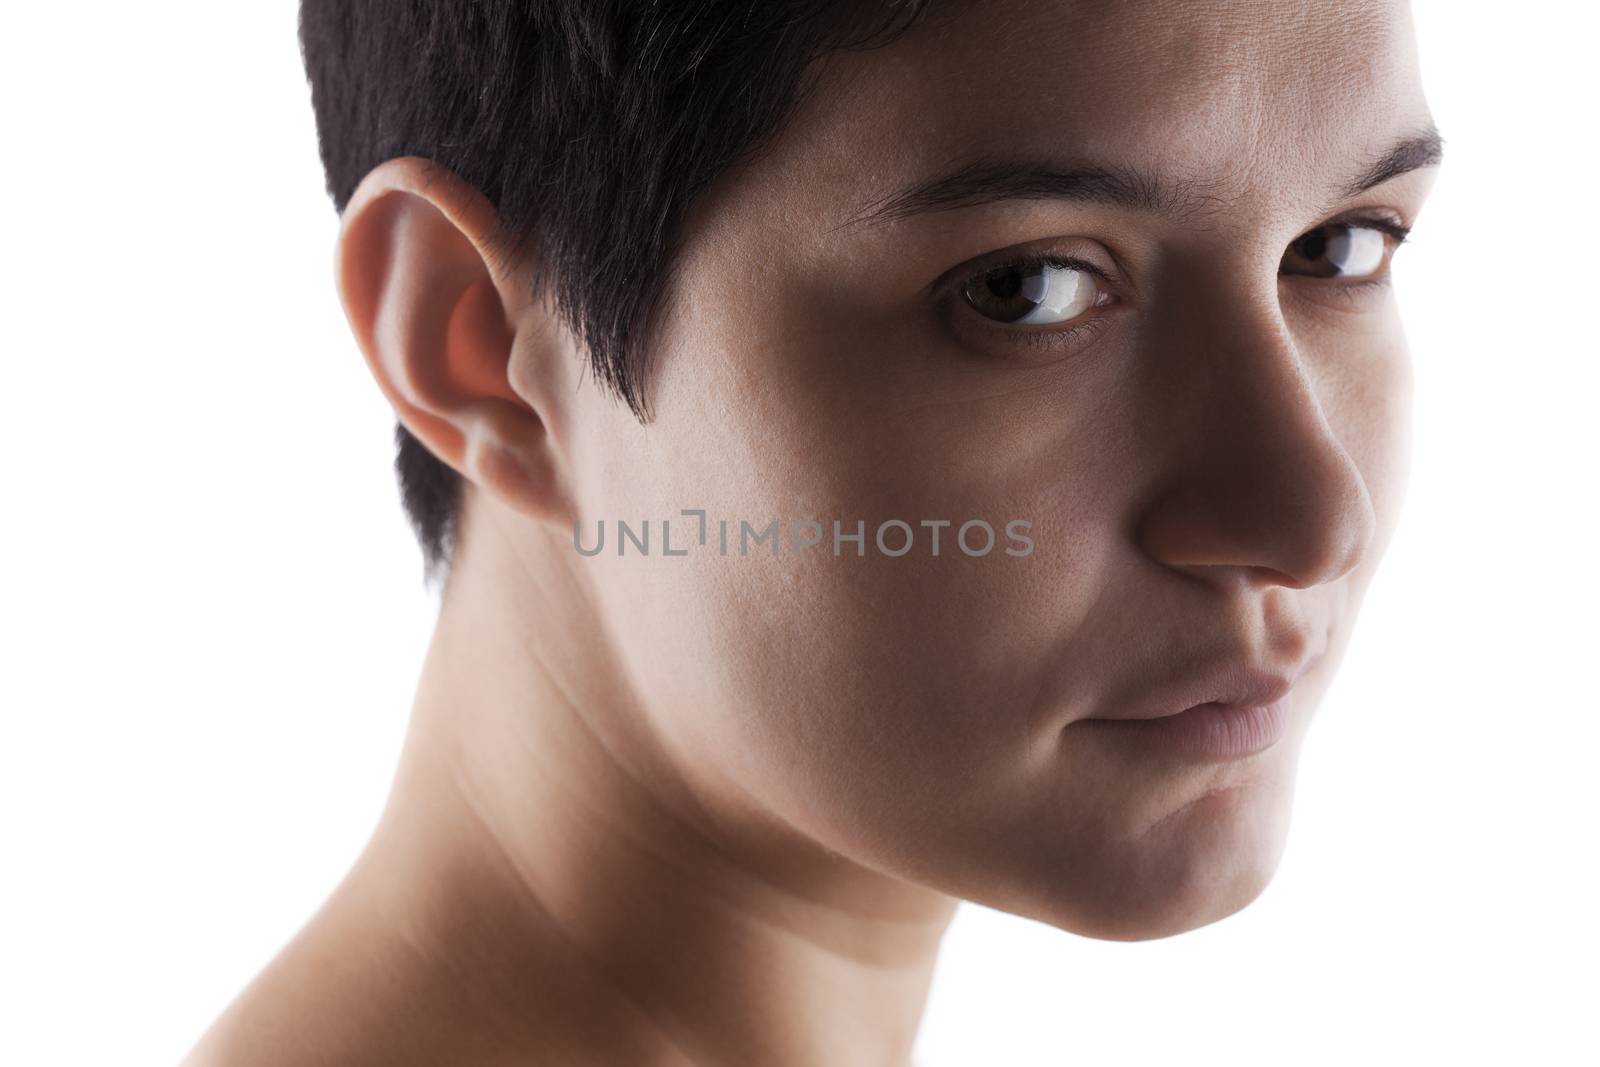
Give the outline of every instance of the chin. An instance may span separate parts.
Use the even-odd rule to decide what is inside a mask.
[[[1133,941],[1160,939],[1193,930],[1233,915],[1257,899],[1270,883],[1279,866],[1288,832],[1292,785],[1255,783],[1212,790],[1168,813],[1134,835],[1112,839],[1101,837],[1074,851],[1070,870],[1057,872],[1041,908],[1030,909],[1032,917],[1073,933],[1102,940]]]

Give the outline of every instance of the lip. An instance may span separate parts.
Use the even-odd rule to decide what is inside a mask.
[[[1211,702],[1193,706],[1175,714],[1140,718],[1079,720],[1080,727],[1127,744],[1158,749],[1188,757],[1217,760],[1240,759],[1269,749],[1283,737],[1289,721],[1289,699],[1286,691],[1280,698],[1263,703],[1241,704]]]

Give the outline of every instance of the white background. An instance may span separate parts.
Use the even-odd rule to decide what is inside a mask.
[[[366,839],[386,796],[433,610],[391,475],[391,416],[351,342],[330,276],[336,219],[324,189],[290,4],[18,4],[1,39],[4,353],[0,366],[4,576],[0,618],[0,1063],[171,1064],[324,899]],[[1245,912],[1186,936],[1140,944],[1100,943],[967,905],[949,933],[918,1049],[920,1065],[1084,1063],[1596,1063],[1595,771],[1596,763],[1594,512],[1599,344],[1595,336],[1595,22],[1586,5],[1425,0],[1416,7],[1427,96],[1448,144],[1446,167],[1395,272],[1418,373],[1415,464],[1406,516],[1306,748],[1290,845],[1275,883]]]

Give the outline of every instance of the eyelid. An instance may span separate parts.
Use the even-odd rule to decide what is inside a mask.
[[[1006,268],[1033,268],[1048,266],[1088,273],[1097,280],[1111,305],[1124,302],[1120,291],[1126,284],[1117,275],[1087,258],[1047,249],[1038,250],[1010,249],[987,254],[957,265],[929,285],[927,290],[943,317],[951,314],[962,301],[962,288],[972,279],[990,271]],[[1314,227],[1347,226],[1377,229],[1391,239],[1381,272],[1365,280],[1351,282],[1326,279],[1331,287],[1351,290],[1350,295],[1388,285],[1395,252],[1410,239],[1412,228],[1395,213],[1367,213],[1333,218]],[[1066,323],[1035,329],[1008,324],[984,323],[979,327],[1025,344],[1064,344],[1082,332],[1096,332],[1105,326],[1104,313]],[[1103,312],[1107,305],[1096,305]]]
[[[1331,219],[1316,226],[1297,237],[1295,241],[1319,229],[1335,226],[1375,229],[1383,233],[1390,239],[1386,244],[1383,262],[1378,272],[1359,281],[1292,272],[1284,272],[1285,277],[1306,279],[1325,288],[1351,290],[1366,290],[1388,283],[1394,259],[1400,247],[1410,239],[1412,228],[1394,216],[1385,214],[1348,216]]]
[[[1078,347],[1079,342],[1096,335],[1109,325],[1109,310],[1124,301],[1121,295],[1123,284],[1111,270],[1080,256],[1049,249],[1029,250],[1012,247],[969,260],[949,270],[927,288],[947,331],[972,338],[974,330],[984,336],[983,344],[1011,350],[1036,349],[1057,353]],[[1099,303],[1078,317],[1065,322],[1034,326],[989,321],[968,304],[963,291],[968,282],[988,272],[1008,268],[1031,269],[1043,266],[1080,271],[1092,276],[1106,303]],[[956,326],[958,318],[964,325]]]
[[[1387,233],[1395,239],[1397,246],[1409,240],[1412,228],[1396,221],[1387,219],[1361,220]]]
[[[1072,255],[1045,250],[1035,252],[995,253],[993,258],[986,256],[962,265],[936,282],[936,302],[948,315],[953,306],[967,303],[963,290],[968,282],[990,272],[1005,269],[1029,270],[1047,266],[1086,273],[1095,278],[1100,294],[1112,302],[1118,302],[1114,279],[1105,269],[1086,259]],[[1051,333],[1063,335],[1074,332],[1076,328],[1071,324],[1083,325],[1081,316],[1068,322],[1034,326],[1012,323],[985,322],[986,328],[998,328],[1011,333]],[[1103,310],[1104,305],[1097,302],[1093,310]]]
[[[1347,217],[1336,219],[1322,225],[1342,225],[1377,229],[1393,238],[1397,247],[1409,240],[1413,228],[1393,217],[1384,215]]]
[[[1076,256],[1046,252],[1034,254],[1028,254],[1004,260],[991,267],[980,268],[974,273],[981,273],[1002,267],[1028,267],[1051,266],[1056,268],[1082,271],[1090,274],[1104,281],[1110,282],[1109,275],[1096,264]]]
[[[1125,285],[1121,279],[1093,261],[1074,255],[1049,251],[1001,250],[958,265],[936,279],[928,288],[930,295],[939,295],[987,271],[1008,267],[1035,267],[1043,265],[1083,271],[1114,287]],[[1394,214],[1367,214],[1333,218],[1311,229],[1335,225],[1363,226],[1380,230],[1393,239],[1396,248],[1410,240],[1413,228],[1402,221]]]
[[[1110,271],[1088,259],[1073,254],[1046,249],[1032,250],[1014,248],[990,253],[957,265],[934,281],[928,288],[929,294],[941,301],[951,296],[959,295],[959,289],[968,281],[987,272],[1010,267],[1027,268],[1050,266],[1088,273],[1106,286],[1116,287],[1120,282]]]

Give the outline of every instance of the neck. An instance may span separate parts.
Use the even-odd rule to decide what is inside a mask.
[[[705,768],[680,767],[647,725],[682,709],[656,708],[629,691],[612,659],[580,577],[563,559],[555,536],[533,549],[525,526],[514,539],[501,535],[516,519],[492,510],[464,526],[419,687],[401,764],[384,818],[358,870],[397,888],[385,905],[420,951],[406,957],[479,983],[474,1000],[505,1016],[491,1021],[510,1035],[530,1020],[529,989],[567,1000],[555,1014],[649,1063],[904,1064],[920,1021],[940,940],[957,902],[860,866],[810,840]],[[528,1027],[547,1043],[548,1028]]]

